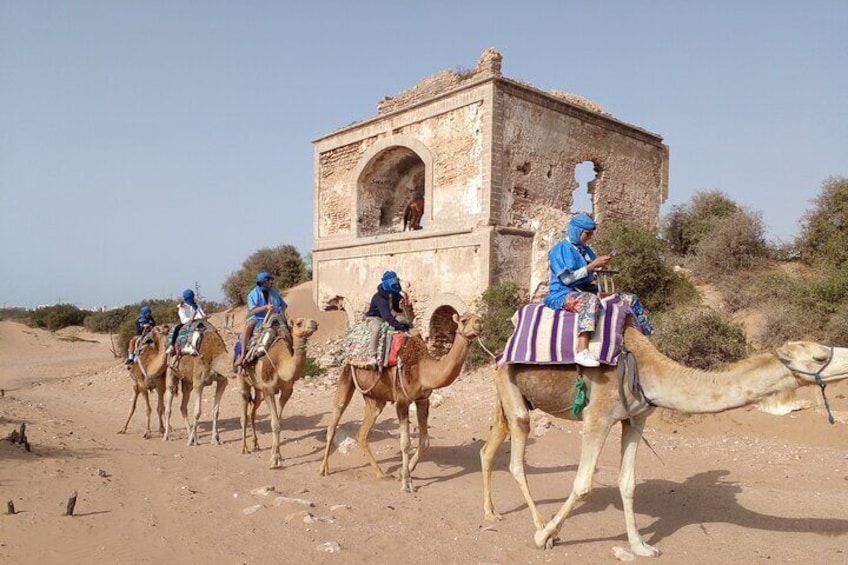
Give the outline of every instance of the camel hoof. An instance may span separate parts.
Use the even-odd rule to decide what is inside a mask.
[[[329,474],[329,470],[327,466],[322,466],[319,471],[319,476],[328,476]]]
[[[400,491],[406,493],[410,494],[412,494],[417,490],[410,484],[402,484],[401,487]]]
[[[639,542],[630,546],[630,550],[636,555],[644,557],[656,557],[661,555],[660,550],[644,542]]]
[[[212,445],[216,445],[218,446],[223,445],[223,443],[220,439],[219,437],[214,437],[211,442]]]
[[[152,434],[148,431],[145,431],[143,435],[143,439],[150,439],[151,435]]]
[[[126,429],[121,429],[117,431],[117,434],[126,434]]]
[[[544,529],[536,532],[534,536],[534,541],[537,547],[538,548],[547,550],[552,549],[554,545],[556,540],[555,536],[548,533]]]
[[[490,511],[484,511],[484,518],[488,521],[497,521],[499,522],[504,521],[504,517],[499,513],[494,512]]]

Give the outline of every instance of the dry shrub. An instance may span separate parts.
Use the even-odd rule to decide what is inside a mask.
[[[725,194],[717,190],[695,192],[689,203],[679,206],[675,206],[669,214],[664,219],[662,230],[663,238],[675,254],[684,255],[692,253],[698,245],[713,229],[714,224],[718,221],[731,215],[739,210],[739,206]]]
[[[848,347],[848,307],[845,307],[831,317],[825,329],[825,343],[835,347]]]
[[[799,307],[785,304],[776,304],[768,307],[764,313],[764,319],[760,341],[761,345],[765,348],[772,349],[788,341],[801,339],[809,335],[809,328],[805,327],[803,312]]]
[[[768,255],[768,249],[764,236],[763,224],[759,214],[740,209],[726,217],[716,220],[710,232],[703,237],[696,247],[697,258],[693,266],[697,274],[704,277],[729,274],[742,269],[758,268],[763,265]]]
[[[685,307],[668,312],[657,319],[656,345],[661,352],[676,361],[689,367],[704,369],[710,369],[742,359],[747,355],[748,350],[744,331],[741,325],[730,322],[719,313],[707,308]]]
[[[848,262],[848,178],[832,177],[823,182],[821,194],[814,200],[814,207],[804,216],[802,232],[797,241],[797,246],[803,259],[808,263],[823,262],[827,264],[840,265]]]

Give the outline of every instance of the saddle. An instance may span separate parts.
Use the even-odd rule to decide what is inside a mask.
[[[404,332],[397,331],[384,322],[380,329],[376,358],[371,351],[372,334],[366,321],[356,324],[349,329],[342,342],[342,348],[344,352],[343,363],[359,368],[369,369],[391,367],[396,366],[400,358],[399,354],[408,335]]]
[[[273,344],[280,340],[284,340],[291,351],[293,351],[293,339],[286,318],[281,314],[275,314],[268,317],[260,328],[252,335],[242,362],[243,366],[255,364],[258,360],[268,352]],[[238,359],[241,352],[241,343],[237,341],[234,351],[233,361],[234,365]]]
[[[180,328],[175,345],[176,355],[190,355],[195,356],[199,354],[200,346],[204,333],[209,330],[215,330],[211,323],[204,319],[200,319],[184,325]],[[170,337],[174,337],[172,332]]]

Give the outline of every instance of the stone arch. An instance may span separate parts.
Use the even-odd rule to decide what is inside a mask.
[[[431,352],[437,357],[441,357],[449,351],[454,340],[457,327],[453,319],[453,314],[462,315],[469,309],[462,299],[452,293],[442,293],[430,301],[427,311],[424,316],[424,326],[427,330],[427,339]]]
[[[421,222],[425,227],[432,218],[432,170],[433,158],[428,148],[418,140],[406,135],[396,135],[378,141],[363,156],[355,172],[356,188],[354,195],[354,213],[352,217],[352,231],[358,236],[371,236],[402,231],[403,227],[403,212],[414,196],[424,196],[424,211]]]

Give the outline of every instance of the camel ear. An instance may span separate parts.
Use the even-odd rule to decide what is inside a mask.
[[[290,329],[292,329],[294,325],[294,323],[293,319],[289,318],[288,320],[287,318],[287,324]]]
[[[455,313],[452,315],[452,319],[455,324],[459,325],[460,321],[460,320],[459,316]]]

